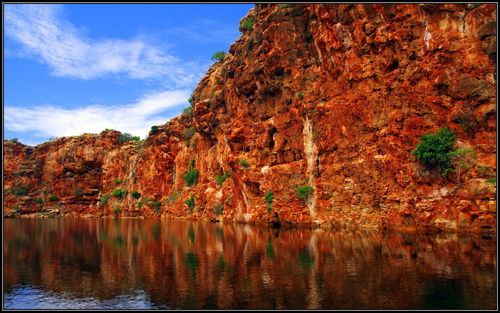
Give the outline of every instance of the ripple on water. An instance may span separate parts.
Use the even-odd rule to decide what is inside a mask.
[[[125,294],[119,295],[111,299],[102,300],[91,297],[78,297],[76,294],[67,292],[48,292],[36,287],[28,285],[16,285],[12,290],[4,295],[4,309],[11,309],[91,309],[134,309],[138,310],[145,309],[160,309],[151,303],[146,293],[142,290],[132,290],[130,294]],[[162,305],[161,309],[168,309],[168,307]]]

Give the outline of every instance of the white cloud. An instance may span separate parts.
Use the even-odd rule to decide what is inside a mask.
[[[50,4],[4,4],[6,36],[20,43],[23,50],[19,55],[29,55],[46,64],[51,68],[54,75],[74,77],[82,79],[90,79],[110,74],[117,74],[139,79],[150,78],[158,78],[175,88],[182,88],[194,83],[202,76],[205,66],[191,62],[186,62],[164,52],[165,48],[150,44],[140,37],[128,40],[114,39],[95,40],[86,36],[72,24],[62,18],[62,6]]]
[[[175,91],[166,91],[145,96],[134,103],[125,105],[115,106],[90,105],[82,108],[68,109],[52,106],[18,107],[4,106],[4,124],[6,129],[17,132],[30,132],[34,135],[42,137],[51,137],[74,136],[86,133],[98,133],[107,128],[118,130],[145,138],[148,134],[151,126],[163,124],[175,115],[164,116],[160,114],[169,109],[186,103],[191,91],[187,90],[179,90]]]

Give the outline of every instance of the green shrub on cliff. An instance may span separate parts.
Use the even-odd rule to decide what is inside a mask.
[[[188,186],[196,185],[198,181],[198,177],[199,173],[197,169],[191,169],[187,171],[184,176],[184,180],[185,180]]]
[[[191,94],[189,98],[188,97],[188,101],[192,107],[193,105],[194,107],[194,94]]]
[[[57,201],[58,199],[59,198],[55,195],[51,195],[49,198],[49,201]]]
[[[189,119],[192,115],[193,109],[192,107],[187,107],[183,109],[183,115],[187,116]]]
[[[43,199],[41,198],[36,198],[35,201],[36,203],[41,204],[43,203]]]
[[[152,134],[156,134],[158,131],[158,126],[154,125],[155,126],[151,126],[151,132]]]
[[[423,166],[430,170],[437,170],[444,176],[451,172],[455,171],[454,167],[465,169],[469,167],[464,158],[467,154],[472,155],[476,153],[470,149],[461,149],[453,150],[455,135],[452,130],[446,128],[442,128],[436,133],[431,133],[425,134],[420,137],[420,142],[415,148],[412,153]]]
[[[127,192],[125,190],[121,189],[117,189],[111,194],[115,197],[120,198],[126,197],[125,196]]]
[[[155,211],[157,213],[158,213],[160,208],[161,208],[162,204],[161,201],[156,201],[151,204],[151,205]]]
[[[131,196],[137,199],[138,199],[142,196],[141,195],[140,193],[136,191],[132,191]]]
[[[217,183],[221,188],[225,180],[231,176],[230,173],[226,173],[226,172],[222,175],[216,175],[215,179]]]
[[[118,135],[118,140],[119,144],[122,144],[128,141],[139,141],[140,139],[140,137],[138,136],[132,136],[131,134],[127,133],[122,133]]]
[[[247,160],[246,159],[242,159],[241,161],[240,159],[240,165],[244,168],[248,168],[249,166],[249,164]]]
[[[185,202],[188,206],[190,210],[190,212],[192,212],[194,208],[195,204],[194,197],[194,195],[190,195],[192,196],[187,200]]]
[[[225,56],[225,52],[223,51],[218,51],[220,52],[216,52],[211,58],[211,60],[220,61],[222,61],[223,60]]]
[[[299,198],[305,201],[309,194],[311,194],[313,191],[314,190],[313,187],[306,185],[304,186],[302,186],[298,187],[297,192]]]
[[[272,207],[272,202],[274,198],[274,194],[272,190],[271,190],[266,193],[265,198],[267,205],[267,207],[266,207],[268,211],[271,211]]]
[[[245,30],[251,30],[253,28],[255,21],[254,17],[248,17],[244,19],[243,19],[240,24],[240,28],[244,29]]]
[[[25,189],[11,189],[12,194],[16,195],[17,196],[23,196],[28,194],[28,191]]]
[[[110,195],[103,195],[101,198],[101,203],[104,205],[106,205],[110,197]]]

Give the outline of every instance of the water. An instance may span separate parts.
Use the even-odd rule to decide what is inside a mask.
[[[424,235],[362,231],[333,231],[300,229],[278,230],[239,224],[225,224],[168,220],[125,220],[56,218],[52,219],[4,219],[4,309],[496,309],[496,237],[449,234]]]

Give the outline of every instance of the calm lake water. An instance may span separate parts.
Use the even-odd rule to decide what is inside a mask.
[[[4,309],[496,309],[496,237],[448,234],[424,235],[362,231],[332,231],[295,229],[287,230],[271,229],[246,225],[171,220],[101,219],[81,219],[57,218],[53,219],[4,219]]]

